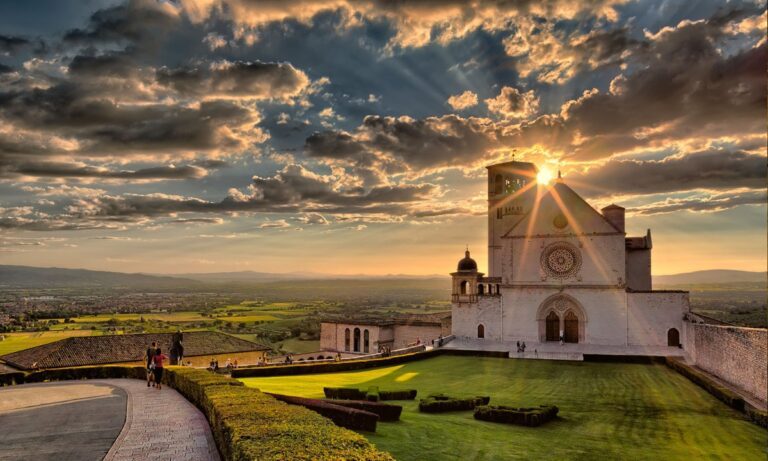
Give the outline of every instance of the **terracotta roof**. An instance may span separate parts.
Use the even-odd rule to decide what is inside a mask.
[[[139,361],[143,359],[147,348],[151,342],[156,341],[164,353],[168,354],[171,348],[173,333],[153,333],[148,334],[137,334],[73,337],[2,356],[0,359],[12,366],[21,369],[31,369],[35,367],[42,368],[56,368]],[[222,333],[207,331],[183,333],[184,356],[188,357],[267,350],[265,346]]]

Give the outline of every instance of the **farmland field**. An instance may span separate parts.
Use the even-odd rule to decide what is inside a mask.
[[[436,414],[418,413],[416,401],[393,402],[405,406],[400,422],[379,424],[376,433],[363,433],[379,448],[390,452],[398,460],[442,459],[447,460],[591,459],[611,460],[707,459],[736,460],[766,459],[768,433],[682,376],[663,365],[587,363],[464,357],[439,357],[402,365],[344,373],[241,379],[248,385],[270,392],[309,397],[323,397],[323,386],[350,386],[364,388],[374,384],[381,389],[417,388],[420,397],[436,391],[458,396],[490,395],[492,405],[524,406],[554,404],[560,408],[559,419],[538,428],[521,427],[474,420],[471,411]]]

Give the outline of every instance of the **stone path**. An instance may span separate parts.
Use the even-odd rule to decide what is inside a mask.
[[[207,420],[198,409],[172,388],[165,387],[161,390],[146,387],[146,381],[127,379],[104,380],[72,381],[38,384],[29,384],[0,388],[0,460],[80,461],[101,460],[113,461],[156,460],[189,461],[220,461]]]
[[[105,461],[151,460],[219,461],[219,457],[208,422],[202,413],[192,404],[172,388],[165,386],[160,390],[146,386],[146,382],[132,379],[102,380],[123,389],[128,393],[128,408],[125,426],[106,457]]]
[[[616,355],[679,356],[684,356],[684,350],[676,347],[656,346],[609,346],[589,344],[577,344],[567,343],[561,346],[558,342],[536,343],[531,342],[526,344],[526,353],[517,354],[515,343],[505,343],[488,340],[456,338],[444,345],[444,349],[463,349],[489,351],[508,351],[511,358],[530,358],[564,360],[582,360],[583,354]]]
[[[79,461],[102,460],[123,428],[126,415],[127,393],[118,387],[101,382],[89,381],[71,381],[55,383],[31,384],[0,388],[0,460]]]

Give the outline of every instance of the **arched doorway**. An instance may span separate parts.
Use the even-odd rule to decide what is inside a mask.
[[[679,347],[680,345],[679,331],[675,328],[672,328],[667,331],[668,346],[673,347]]]
[[[573,311],[569,310],[566,314],[564,318],[564,341],[568,343],[579,343],[579,333],[578,318]]]
[[[553,310],[546,316],[546,341],[559,341],[559,317]]]
[[[460,294],[462,295],[466,295],[467,293],[468,282],[466,281],[461,281],[460,286]]]
[[[360,352],[360,331],[359,327],[354,329],[353,350],[355,352]]]
[[[347,328],[345,330],[345,351],[350,351],[350,330],[351,329]]]
[[[484,325],[480,324],[477,328],[477,337],[481,339],[485,338],[484,337]]]

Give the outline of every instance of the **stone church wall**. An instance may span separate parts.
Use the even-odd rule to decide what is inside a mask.
[[[394,342],[393,349],[400,349],[415,344],[417,340],[421,340],[421,344],[431,344],[432,340],[438,338],[442,333],[441,327],[437,325],[432,326],[424,325],[394,325]]]
[[[477,339],[478,324],[483,324],[485,333],[485,339],[496,341],[501,341],[501,335],[502,331],[501,326],[501,296],[490,295],[492,296],[478,296],[478,303],[454,303],[452,309],[452,330],[454,335],[462,338]]]
[[[740,388],[764,402],[768,399],[768,330],[764,329],[714,325],[685,322],[686,334],[684,338],[684,348],[695,365]]]
[[[683,317],[689,306],[688,293],[682,292],[651,292],[649,293],[627,293],[628,319],[628,344],[632,346],[667,346],[667,336],[669,329],[676,328],[682,342],[683,329],[682,325]]]

